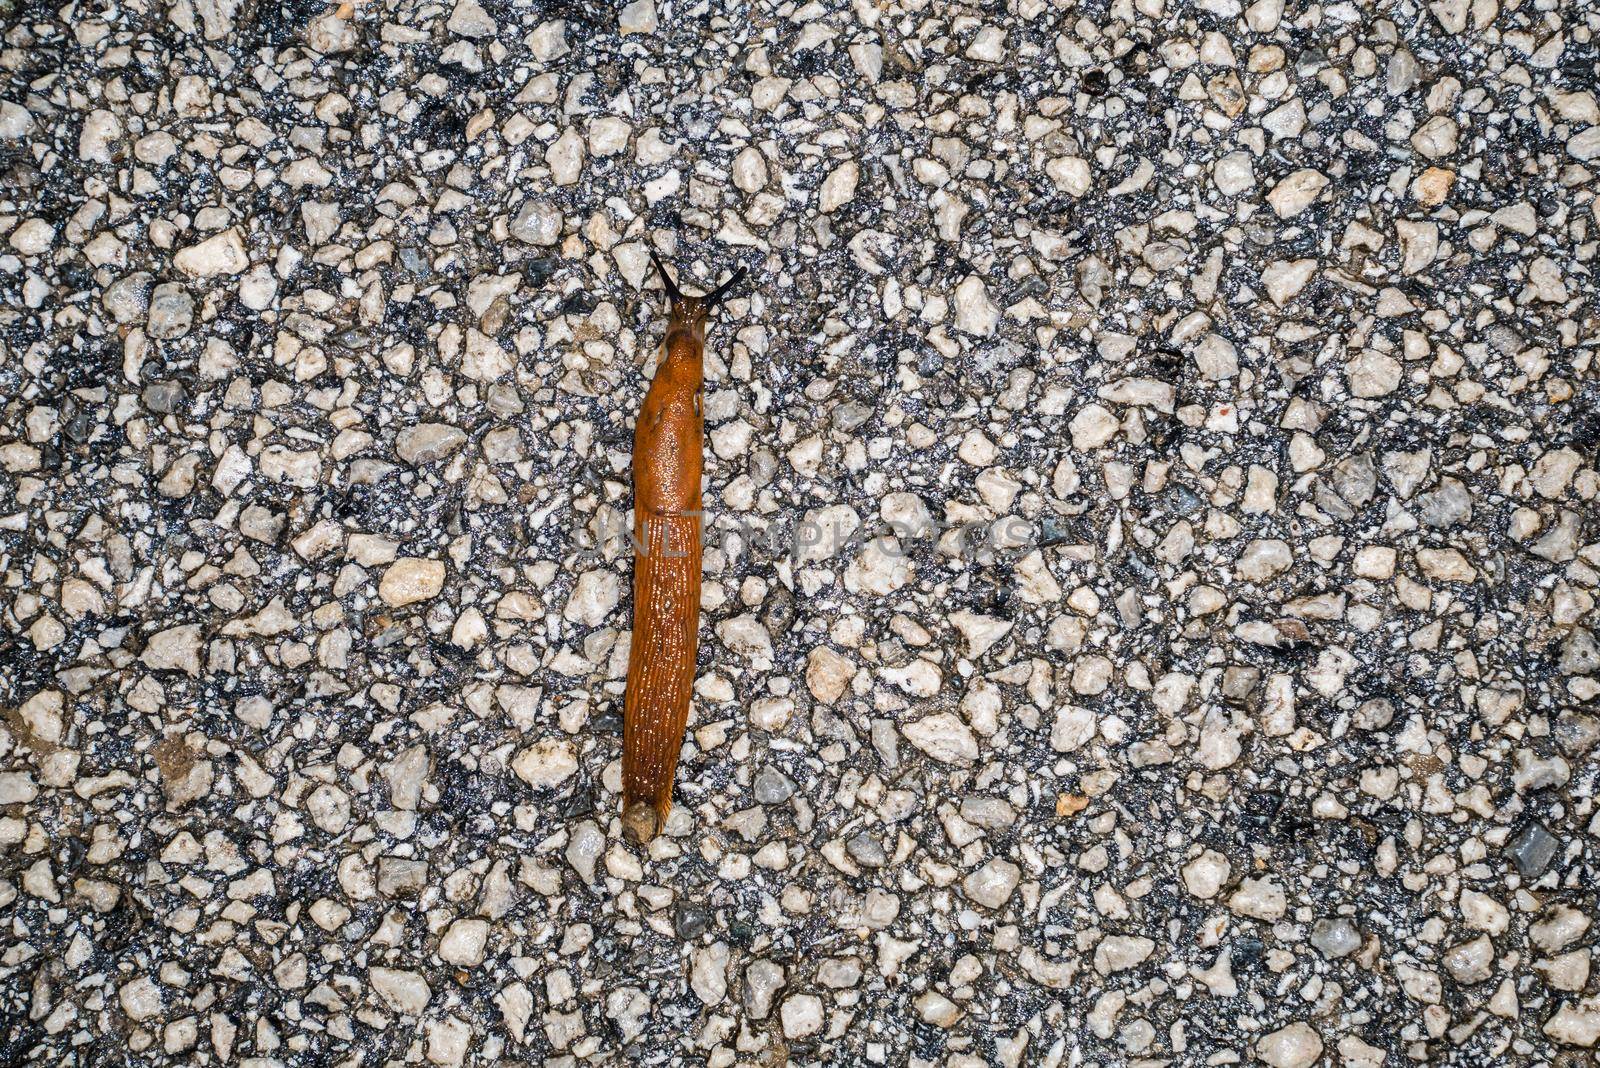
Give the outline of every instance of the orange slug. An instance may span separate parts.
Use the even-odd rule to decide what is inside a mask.
[[[663,826],[670,807],[675,770],[687,723],[696,663],[701,585],[701,488],[703,436],[703,356],[706,316],[743,276],[743,268],[705,297],[683,296],[652,249],[651,255],[672,303],[661,359],[638,416],[633,446],[634,522],[634,616],[624,706],[623,800],[622,821],[625,836],[640,845],[649,842]]]

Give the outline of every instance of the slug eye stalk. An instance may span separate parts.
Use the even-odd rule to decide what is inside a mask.
[[[681,300],[682,296],[674,280],[667,270],[656,251],[652,247],[649,251],[650,257],[662,281],[671,302],[675,304]]]
[[[739,266],[728,279],[709,294],[702,299],[708,307],[717,307],[722,301],[744,278],[747,272],[745,267]]]

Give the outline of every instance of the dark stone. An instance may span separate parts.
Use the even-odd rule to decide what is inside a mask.
[[[70,442],[81,444],[88,441],[93,432],[95,424],[91,414],[85,411],[78,410],[65,420],[63,432]]]
[[[589,787],[583,787],[576,790],[566,802],[563,808],[563,818],[570,820],[575,820],[591,815],[596,809],[594,792]]]
[[[530,284],[535,287],[542,287],[558,270],[560,263],[559,259],[555,257],[540,257],[526,262],[524,266],[524,273]]]
[[[1075,532],[1073,526],[1065,522],[1059,517],[1052,515],[1046,515],[1040,524],[1039,547],[1047,547],[1071,543],[1075,540],[1074,536]]]
[[[887,856],[883,847],[876,837],[863,830],[847,840],[846,849],[851,858],[864,867],[873,868],[882,867],[887,861]]]
[[[174,381],[167,380],[152,383],[144,389],[142,396],[145,406],[154,412],[165,414],[176,412],[184,403],[186,395],[182,385]]]
[[[1235,940],[1233,944],[1232,962],[1236,970],[1243,972],[1254,970],[1260,963],[1265,953],[1265,944],[1261,939],[1253,936],[1245,936]]]
[[[778,637],[788,632],[796,619],[796,608],[794,595],[782,584],[775,584],[771,589],[761,611],[761,622],[772,636]]]
[[[1508,841],[1505,850],[1515,864],[1520,874],[1526,879],[1536,879],[1546,871],[1555,858],[1561,847],[1560,841],[1548,832],[1544,826],[1534,819],[1524,825],[1522,829]]]
[[[1205,503],[1203,499],[1189,488],[1182,486],[1176,486],[1169,495],[1170,506],[1179,515],[1189,515],[1203,508]]]
[[[675,933],[679,939],[685,942],[695,940],[709,929],[711,921],[711,913],[706,909],[690,902],[679,900],[673,918]]]

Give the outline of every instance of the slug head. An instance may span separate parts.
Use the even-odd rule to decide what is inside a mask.
[[[709,314],[745,277],[746,271],[744,267],[737,268],[725,282],[710,293],[699,297],[687,296],[681,292],[654,249],[650,249],[650,256],[663,282],[671,303],[671,324],[669,328],[669,335],[680,330],[686,331],[698,342],[703,342],[705,322]]]

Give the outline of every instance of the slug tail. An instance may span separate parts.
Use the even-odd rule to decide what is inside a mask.
[[[700,518],[696,515],[649,515],[638,520],[636,534],[641,548],[635,560],[633,631],[624,706],[623,831],[635,843],[646,844],[664,825],[670,806],[675,771],[687,724],[695,670],[701,575]]]
[[[663,820],[651,802],[640,800],[626,806],[622,815],[622,825],[625,838],[632,843],[639,845],[646,845],[652,840],[661,828]]]

